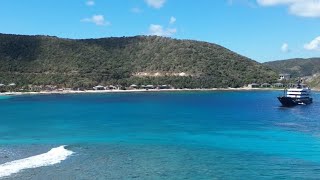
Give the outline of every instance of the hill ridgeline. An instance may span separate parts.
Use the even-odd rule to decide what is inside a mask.
[[[287,60],[275,61],[265,63],[265,65],[280,73],[286,73],[291,74],[293,78],[304,78],[308,84],[309,85],[314,88],[320,89],[320,58],[312,58],[306,59],[299,58],[295,59],[291,59]]]
[[[152,84],[157,85],[164,84],[168,84],[178,88],[203,88],[226,87],[240,87],[253,82],[259,83],[272,82],[277,79],[277,74],[270,68],[238,54],[218,45],[209,43],[189,40],[178,40],[169,38],[153,36],[145,36],[110,38],[74,40],[47,36],[31,36],[0,34],[0,83],[8,84],[14,82],[20,87],[31,85],[56,85],[60,87],[64,87],[77,88],[77,87],[88,88],[99,84],[106,85],[118,85],[127,86],[131,84]]]
[[[278,72],[283,73],[288,73],[292,75],[294,77],[300,77],[311,76],[315,74],[320,73],[320,58],[313,58],[307,59],[298,58],[294,59],[290,59],[286,60],[274,61],[263,63]]]

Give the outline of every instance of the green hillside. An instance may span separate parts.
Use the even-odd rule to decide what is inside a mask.
[[[170,84],[178,88],[191,88],[232,87],[239,87],[249,83],[255,82],[259,83],[266,82],[272,82],[277,78],[277,74],[267,67],[218,45],[209,43],[187,40],[179,40],[168,38],[153,36],[145,36],[76,40],[45,36],[31,36],[0,34],[0,83],[8,84],[12,82],[16,83],[19,87],[31,84],[36,85],[57,85],[60,87],[70,87],[74,88],[79,87],[89,88],[98,84],[106,85],[111,84],[117,84],[126,86],[132,84]]]
[[[271,68],[280,73],[288,73],[292,75],[294,77],[300,77],[311,76],[317,73],[320,73],[320,58],[300,59],[302,58],[298,59],[291,59],[287,60],[275,61],[265,63],[265,65],[269,66]]]

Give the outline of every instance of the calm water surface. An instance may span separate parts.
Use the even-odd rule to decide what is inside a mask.
[[[50,149],[64,145],[66,149],[74,153],[66,159],[53,165],[23,170],[1,178],[8,179],[250,179],[320,179],[320,94],[314,93],[314,104],[307,106],[299,106],[292,108],[282,108],[276,98],[282,92],[264,91],[257,92],[207,92],[104,94],[78,95],[48,95],[0,97],[0,163],[2,164],[40,154],[47,153]]]

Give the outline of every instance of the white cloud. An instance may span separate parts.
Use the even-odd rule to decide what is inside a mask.
[[[105,20],[105,19],[103,15],[94,15],[90,18],[85,18],[80,21],[84,22],[88,22],[96,24],[98,26],[104,26],[111,25],[111,23]]]
[[[320,36],[316,37],[315,39],[308,43],[304,45],[304,47],[306,50],[315,51],[320,51]]]
[[[131,9],[131,12],[134,13],[141,13],[142,11],[140,8],[136,7],[135,7]]]
[[[262,6],[270,6],[283,5],[288,6],[289,11],[290,13],[298,16],[307,17],[320,17],[320,0],[257,0],[257,3]]]
[[[168,28],[164,29],[163,26],[154,24],[151,24],[149,27],[149,33],[150,35],[163,36],[168,36],[166,37],[174,35],[177,31],[177,29],[175,28]]]
[[[266,6],[282,5],[290,4],[299,2],[303,2],[305,0],[257,0],[257,2],[259,5]]]
[[[160,9],[159,8],[163,7],[164,3],[165,5],[166,0],[145,0],[146,3],[150,6],[154,8]]]
[[[281,51],[285,53],[287,53],[291,50],[289,50],[289,45],[287,43],[283,43],[283,45],[281,47]]]
[[[176,22],[176,18],[172,16],[170,19],[169,24],[174,24]]]
[[[90,6],[94,6],[95,5],[95,1],[93,0],[88,0],[86,3],[86,5]]]
[[[320,17],[320,1],[310,1],[308,2],[300,3],[296,3],[290,6],[290,12],[293,14],[305,17]]]

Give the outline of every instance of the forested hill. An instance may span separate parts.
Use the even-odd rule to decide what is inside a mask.
[[[292,75],[294,77],[300,77],[311,76],[315,74],[320,73],[320,58],[301,59],[298,58],[296,59],[283,60],[277,61],[267,62],[264,64],[277,71],[281,73],[288,73]]]
[[[168,38],[153,36],[145,36],[76,40],[58,38],[47,36],[31,36],[0,34],[0,82],[5,84],[14,82],[19,86],[23,86],[31,84],[36,85],[58,85],[61,87],[91,87],[98,84],[106,85],[111,84],[117,84],[127,86],[131,84],[169,84],[178,88],[239,87],[249,83],[255,82],[260,83],[273,81],[277,78],[277,74],[269,68],[218,45],[202,42],[187,40],[179,40]]]

